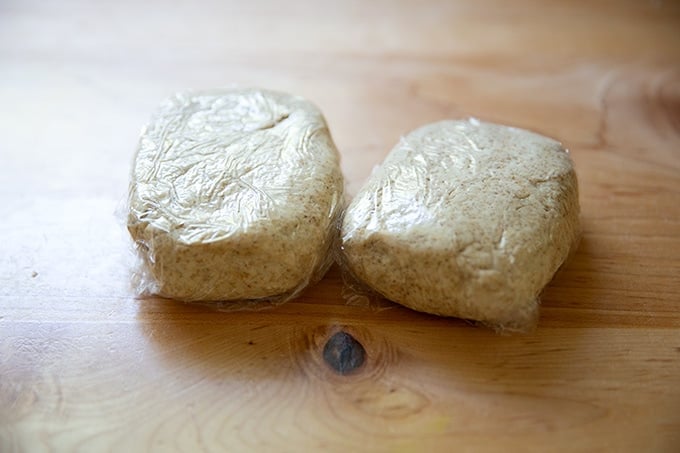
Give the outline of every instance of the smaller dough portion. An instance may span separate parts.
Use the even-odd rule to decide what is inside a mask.
[[[350,204],[342,221],[342,263],[354,277],[389,299],[419,311],[480,321],[501,328],[522,330],[534,324],[538,308],[538,295],[567,257],[579,237],[579,213],[577,180],[570,157],[557,141],[525,130],[468,119],[457,121],[443,121],[424,126],[410,133],[400,141]]]
[[[189,301],[265,300],[279,302],[293,297],[324,274],[332,261],[330,251],[337,238],[337,221],[342,205],[343,183],[338,154],[320,110],[301,97],[256,89],[189,93],[180,93],[163,102],[142,133],[133,167],[129,192],[128,229],[145,263],[138,291]]]

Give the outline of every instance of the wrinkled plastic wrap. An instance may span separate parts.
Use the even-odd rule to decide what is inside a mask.
[[[232,301],[221,308],[242,308],[263,302],[280,303],[298,295],[304,288],[320,279],[332,262],[332,247],[337,238],[337,222],[342,207],[343,180],[339,165],[339,157],[322,114],[315,106],[300,97],[255,89],[180,93],[163,102],[141,134],[131,176],[129,191],[127,225],[140,258],[134,284],[138,294],[162,296],[187,301]]]
[[[524,130],[467,119],[458,121],[444,121],[424,126],[403,137],[349,205],[342,220],[340,262],[345,272],[359,287],[359,294],[365,294],[368,287],[390,300],[420,311],[478,321],[503,330],[526,330],[534,324],[537,316],[539,294],[575,246],[579,235],[579,212],[577,182],[570,156],[557,141]]]

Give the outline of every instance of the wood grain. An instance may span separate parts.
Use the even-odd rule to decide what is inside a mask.
[[[662,1],[501,1],[195,2],[111,2],[7,0],[0,3],[0,343],[0,452],[180,451],[680,451],[680,5]],[[160,99],[179,89],[222,86],[237,83],[295,92],[315,101],[325,113],[342,156],[349,191],[353,194],[402,134],[432,120],[469,116],[524,127],[558,138],[570,149],[579,174],[584,232],[580,248],[545,290],[539,328],[526,335],[503,335],[456,320],[424,315],[386,303],[377,308],[347,304],[337,269],[295,301],[269,311],[227,313],[159,299],[136,300],[129,286],[129,240],[115,213],[124,199],[130,162],[140,128]],[[365,362],[354,373],[338,374],[323,359],[324,345],[338,330],[352,335],[366,350]]]

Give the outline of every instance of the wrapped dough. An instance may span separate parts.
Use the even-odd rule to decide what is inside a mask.
[[[330,263],[329,251],[336,236],[336,223],[342,203],[343,180],[339,165],[339,156],[321,112],[305,99],[287,94],[253,89],[178,94],[163,102],[141,135],[131,177],[129,197],[128,229],[142,258],[143,268],[138,291],[189,301],[266,300],[280,302],[292,297],[324,274]]]
[[[505,328],[525,328],[531,325],[537,313],[537,296],[567,257],[579,234],[579,212],[577,182],[571,159],[558,142],[529,131],[471,120],[444,121],[424,126],[408,134],[391,152],[348,207],[342,223],[342,263],[354,277],[387,298],[416,310],[442,315],[466,318]]]

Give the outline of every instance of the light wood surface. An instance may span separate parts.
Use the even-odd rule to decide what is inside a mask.
[[[0,452],[200,451],[589,451],[680,452],[680,4],[668,1],[434,1],[212,2],[3,0],[0,4],[0,409]],[[528,128],[561,140],[571,151],[580,180],[584,237],[576,254],[545,290],[539,327],[528,335],[502,335],[452,319],[437,318],[390,305],[379,311],[346,304],[338,269],[296,300],[271,311],[224,313],[164,300],[136,300],[129,286],[129,240],[116,212],[125,196],[130,162],[140,128],[161,99],[179,89],[225,86],[233,83],[296,92],[316,102],[325,113],[342,156],[349,189],[352,194],[403,133],[433,120],[469,116]],[[338,329],[351,333],[366,348],[366,363],[356,374],[335,374],[321,359],[325,340]]]

